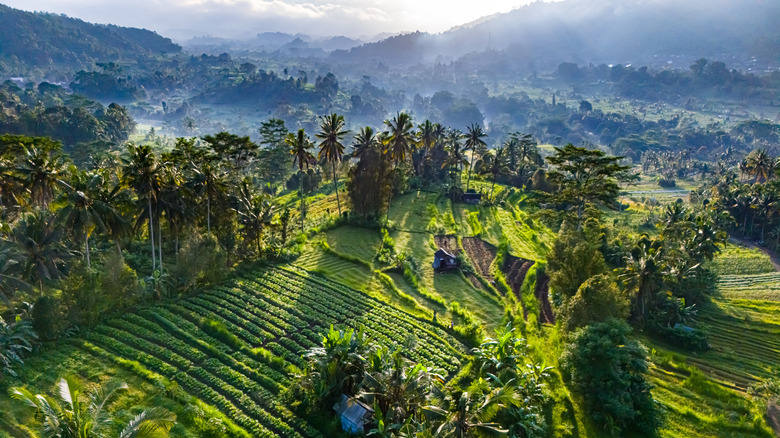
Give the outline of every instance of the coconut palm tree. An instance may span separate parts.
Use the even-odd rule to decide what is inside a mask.
[[[84,240],[84,251],[87,267],[91,267],[89,238],[93,230],[104,231],[108,230],[106,223],[116,223],[121,220],[113,217],[119,215],[113,205],[107,204],[102,201],[100,195],[104,190],[105,181],[102,174],[83,171],[73,168],[71,172],[71,177],[68,182],[62,184],[64,189],[59,199],[66,205],[57,214],[76,241]]]
[[[33,146],[27,147],[25,146],[14,171],[22,184],[29,191],[33,206],[46,207],[54,197],[54,189],[65,175],[65,157],[58,151]]]
[[[491,175],[492,179],[491,189],[489,198],[492,199],[495,184],[497,177],[508,169],[507,165],[506,148],[504,147],[500,147],[492,151],[490,151],[482,157],[483,166],[482,167],[482,174]]]
[[[766,149],[757,149],[749,154],[746,158],[747,162],[747,167],[749,171],[754,177],[754,182],[764,182],[773,176],[777,164],[775,159],[769,155]]]
[[[64,262],[71,254],[65,247],[62,241],[63,228],[57,224],[56,217],[47,210],[39,210],[28,214],[19,221],[11,232],[11,240],[18,248],[23,277],[33,284],[38,286],[40,295],[43,296],[44,289],[43,285],[44,281],[56,279],[64,275],[62,269]]]
[[[663,243],[656,239],[650,239],[647,235],[643,235],[632,250],[626,260],[626,267],[622,269],[620,276],[621,281],[636,292],[636,302],[640,320],[643,325],[646,321],[647,311],[656,293],[663,286],[662,269]]]
[[[158,169],[158,161],[156,156],[149,145],[141,145],[127,144],[128,155],[123,164],[122,173],[126,184],[135,191],[141,210],[146,209],[146,218],[148,219],[152,258],[152,273],[157,269],[154,233],[154,216],[153,204],[156,204],[160,188]],[[135,226],[143,223],[144,215],[140,214]]]
[[[20,278],[22,265],[20,262],[22,256],[18,253],[18,249],[12,242],[4,241],[0,241],[0,299],[6,302],[9,308],[13,307],[10,300],[17,290],[26,290],[31,289],[30,285]]]
[[[388,128],[387,137],[385,141],[386,149],[386,155],[394,164],[390,195],[388,198],[387,221],[389,221],[390,208],[392,197],[392,186],[394,183],[398,164],[404,161],[414,146],[415,142],[414,135],[412,131],[413,127],[411,116],[405,112],[400,112],[391,120],[385,120],[384,123]]]
[[[106,410],[107,405],[121,391],[129,389],[126,384],[117,380],[110,380],[91,391],[87,396],[87,402],[83,401],[80,393],[72,382],[63,378],[59,380],[58,389],[59,400],[40,394],[33,394],[24,387],[15,387],[10,390],[11,397],[36,410],[42,419],[43,436],[53,438],[67,437],[72,438],[95,438],[104,437],[107,427],[113,422]],[[160,406],[142,411],[121,431],[119,438],[148,438],[166,436],[176,421],[175,414]]]
[[[245,245],[256,243],[258,255],[261,253],[261,246],[262,238],[265,228],[270,225],[275,212],[271,203],[267,195],[253,193],[248,180],[243,180],[241,186],[239,193],[236,199],[237,206],[234,209],[238,216],[238,221],[241,228],[240,230],[244,237]]]
[[[319,145],[319,151],[318,158],[332,164],[333,171],[334,185],[336,193],[339,216],[341,216],[340,200],[339,196],[336,163],[341,162],[344,151],[344,146],[341,142],[344,136],[351,131],[344,130],[344,117],[335,113],[321,117],[320,130],[315,136],[323,141]]]
[[[413,161],[417,163],[415,169],[417,176],[422,176],[422,166],[428,158],[431,150],[434,146],[439,138],[438,135],[442,132],[439,124],[433,123],[429,120],[426,119],[424,123],[418,125],[418,130],[416,133],[418,147],[417,149],[418,153]]]
[[[482,127],[478,124],[472,124],[468,127],[468,131],[465,137],[466,141],[463,150],[471,150],[473,152],[480,147],[486,147],[486,143],[481,139],[488,136],[483,132]],[[468,191],[470,186],[470,179],[472,170],[472,166],[474,159],[469,160],[469,171],[467,181],[467,186],[466,191]]]
[[[375,132],[369,125],[360,129],[360,133],[356,134],[354,137],[352,145],[353,149],[351,155],[359,160],[363,158],[371,150],[379,147],[380,143]]]
[[[293,157],[293,166],[297,165],[299,168],[299,187],[300,205],[301,227],[301,232],[304,233],[304,217],[305,215],[303,182],[304,176],[303,167],[308,168],[310,164],[314,161],[314,156],[308,151],[314,146],[302,128],[298,130],[297,134],[289,133],[285,139],[285,142],[288,146]]]
[[[206,204],[207,233],[211,234],[212,211],[211,207],[213,202],[224,192],[226,185],[227,172],[223,170],[220,162],[213,159],[208,158],[198,162],[191,162],[190,167],[191,177],[185,182],[186,187],[190,189],[197,199],[203,199],[205,196]]]
[[[450,168],[450,174],[452,175],[453,183],[455,183],[455,176],[457,176],[457,183],[461,185],[461,177],[463,165],[468,163],[468,160],[465,158],[463,146],[460,142],[465,138],[461,131],[454,129],[450,129],[446,135],[445,142],[448,152],[448,156],[443,166]]]

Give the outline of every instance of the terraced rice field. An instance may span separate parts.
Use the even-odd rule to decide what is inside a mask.
[[[700,353],[692,353],[659,345],[648,340],[652,353],[651,381],[655,386],[653,393],[666,410],[666,423],[660,436],[667,437],[775,437],[764,418],[765,406],[763,402],[753,400],[745,393],[749,386],[765,379],[776,377],[780,371],[780,273],[772,272],[768,257],[757,250],[731,247],[725,251],[721,260],[716,259],[715,267],[729,271],[754,272],[750,275],[739,274],[721,275],[718,286],[719,296],[701,308],[696,319],[704,330],[709,334],[711,350]]]
[[[295,267],[281,267],[263,270],[238,278],[231,286],[222,286],[187,299],[142,310],[111,321],[88,334],[82,347],[99,356],[135,361],[142,367],[176,382],[187,392],[216,407],[237,425],[256,437],[322,437],[316,427],[297,417],[280,402],[278,394],[290,384],[286,371],[290,365],[303,366],[302,354],[310,348],[319,345],[322,334],[332,325],[357,329],[386,345],[410,342],[416,346],[409,353],[412,360],[454,373],[464,355],[463,347],[441,328],[411,316],[353,289],[314,275]],[[215,334],[213,327],[223,328],[225,335]]]

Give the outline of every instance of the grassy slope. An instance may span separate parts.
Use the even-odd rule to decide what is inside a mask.
[[[716,260],[713,266],[720,272],[750,272],[754,274],[737,276],[725,275],[721,277],[718,296],[700,310],[698,320],[710,335],[711,351],[695,354],[678,350],[649,339],[642,339],[650,349],[652,358],[651,381],[655,386],[653,394],[666,410],[666,423],[661,433],[662,437],[774,437],[763,416],[765,409],[764,403],[752,401],[745,392],[749,384],[777,375],[780,365],[780,292],[770,287],[778,280],[776,274],[760,274],[773,270],[768,257],[756,250],[742,249],[730,246]]]
[[[306,349],[316,345],[320,335],[332,324],[362,327],[368,335],[387,342],[406,342],[413,335],[417,347],[410,353],[415,361],[441,367],[451,374],[457,371],[457,360],[463,357],[463,348],[439,327],[414,318],[367,296],[292,268],[262,270],[240,275],[233,285],[225,285],[186,299],[145,308],[107,322],[86,335],[86,342],[77,341],[72,345],[61,346],[31,359],[22,377],[25,385],[36,391],[51,393],[54,380],[61,375],[76,375],[88,383],[117,376],[127,380],[135,390],[110,406],[124,420],[135,414],[123,409],[135,404],[177,407],[180,421],[189,417],[179,403],[163,398],[180,388],[218,408],[233,421],[256,436],[323,436],[301,419],[296,418],[277,396],[290,383],[284,372],[290,365],[302,366],[301,355]],[[0,397],[1,430],[11,431],[12,436],[27,436],[13,424],[28,422],[30,415],[4,395]],[[204,321],[211,321],[231,334],[218,336],[204,328]],[[184,421],[172,436],[191,436]],[[140,374],[131,373],[113,364],[123,360]],[[145,383],[138,375],[143,374],[156,384]],[[325,435],[333,436],[332,430],[328,429]],[[190,397],[180,394],[176,400]]]

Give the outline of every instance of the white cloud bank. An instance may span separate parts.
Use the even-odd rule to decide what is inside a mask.
[[[260,32],[273,31],[308,34],[317,36],[342,35],[353,37],[388,32],[419,30],[437,32],[498,12],[506,12],[531,0],[493,0],[481,3],[459,0],[441,1],[423,0],[156,0],[6,0],[2,2],[14,8],[61,13],[91,22],[148,28],[175,39],[183,39],[195,36],[247,37]]]

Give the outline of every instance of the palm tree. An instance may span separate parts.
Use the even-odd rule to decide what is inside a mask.
[[[776,160],[772,157],[769,154],[766,149],[759,149],[752,152],[746,157],[748,170],[754,177],[754,182],[764,182],[771,178],[776,168]]]
[[[23,154],[14,170],[22,184],[30,193],[31,199],[33,204],[39,207],[46,207],[50,201],[54,198],[54,187],[59,184],[64,174],[65,166],[65,159],[63,155],[55,150],[49,150],[31,146],[23,148]]]
[[[303,171],[304,165],[307,169],[314,160],[314,156],[308,151],[314,146],[306,135],[304,129],[300,128],[297,134],[289,133],[285,139],[285,142],[290,149],[291,153],[294,157],[293,162],[293,166],[297,165],[299,169],[300,209],[301,223],[301,232],[304,233],[304,196],[303,183],[304,175]]]
[[[400,424],[415,416],[430,400],[434,383],[443,381],[443,377],[434,371],[419,364],[415,365],[403,356],[403,352],[400,348],[392,351],[386,348],[371,351],[367,359],[368,364],[365,376],[362,382],[359,397],[377,408],[382,415],[382,422]]]
[[[191,177],[187,180],[186,185],[193,193],[197,198],[202,199],[205,195],[206,201],[207,234],[211,234],[211,221],[212,217],[211,210],[211,205],[214,200],[218,198],[225,188],[226,173],[222,168],[220,162],[208,158],[198,162],[190,162]]]
[[[99,198],[104,189],[105,182],[102,173],[91,173],[73,168],[69,183],[63,183],[64,191],[60,198],[65,205],[58,213],[59,217],[63,220],[65,227],[72,233],[75,240],[83,240],[87,267],[91,267],[89,237],[94,228],[105,232],[108,228],[107,223],[117,223],[121,220],[114,217],[120,215],[111,204],[106,204]]]
[[[527,134],[523,135],[519,133],[514,133],[513,135],[516,141],[517,149],[516,163],[510,163],[510,168],[515,169],[519,164],[518,174],[523,185],[527,179],[527,175],[537,168],[543,165],[544,161],[531,134]]]
[[[271,222],[275,212],[271,203],[267,195],[263,194],[258,195],[253,193],[248,182],[246,180],[242,182],[240,192],[237,198],[237,207],[234,209],[238,215],[238,220],[246,244],[256,243],[258,255],[261,255],[261,243],[264,230]]]
[[[466,141],[463,150],[471,150],[472,154],[478,147],[486,147],[486,143],[481,138],[488,136],[483,131],[479,124],[472,124],[468,127],[468,131],[465,137]],[[467,181],[467,186],[466,191],[469,191],[473,159],[469,160],[469,171]]]
[[[392,186],[394,182],[398,165],[401,162],[405,161],[406,157],[410,152],[415,142],[413,132],[412,134],[413,125],[411,117],[406,113],[400,112],[391,120],[385,120],[384,123],[388,128],[388,135],[385,141],[386,147],[386,153],[390,159],[394,164],[390,195],[388,198],[387,221],[389,221],[390,208],[392,197]]]
[[[655,239],[651,240],[647,235],[643,235],[632,250],[626,260],[626,266],[620,275],[620,279],[629,287],[636,291],[636,299],[639,309],[639,316],[643,325],[646,321],[647,310],[656,293],[661,287],[663,283],[662,272],[663,245],[661,241]]]
[[[372,127],[367,126],[361,129],[360,133],[355,135],[352,146],[353,147],[352,156],[359,160],[368,154],[371,150],[379,147],[380,143]]]
[[[499,147],[494,151],[490,151],[482,157],[483,165],[483,173],[491,175],[492,179],[491,189],[489,197],[492,198],[495,183],[498,176],[507,170],[507,166],[506,147]]]
[[[157,269],[155,251],[153,203],[156,203],[160,188],[157,158],[149,145],[140,145],[128,144],[128,157],[124,160],[122,172],[127,184],[134,190],[140,204],[146,204],[147,212],[147,216],[149,223],[149,230],[151,246],[152,260],[152,273]],[[143,221],[143,215],[139,215],[136,226]]]
[[[22,266],[20,262],[21,256],[18,252],[18,248],[10,242],[4,241],[0,241],[0,298],[7,303],[9,308],[12,308],[11,298],[17,290],[22,290],[31,289],[30,285],[19,277],[20,271]]]
[[[64,275],[61,269],[65,261],[69,257],[70,253],[62,243],[62,236],[63,228],[56,223],[55,216],[47,210],[40,210],[24,216],[12,231],[11,238],[19,250],[24,277],[33,283],[38,285],[40,295],[43,296],[43,280],[50,280],[59,278]]]
[[[461,141],[465,138],[461,131],[453,129],[450,129],[446,136],[445,142],[447,146],[448,153],[448,157],[443,165],[450,168],[450,175],[457,175],[458,184],[461,185],[461,177],[463,165],[468,163],[463,152]],[[453,183],[455,183],[455,177],[453,176]]]
[[[333,167],[334,186],[336,192],[339,215],[341,217],[341,212],[336,169],[336,163],[341,161],[344,151],[344,145],[340,142],[349,131],[344,129],[344,117],[333,113],[328,116],[321,117],[320,132],[316,134],[316,138],[323,139],[319,146],[319,151],[318,158],[331,163]]]
[[[36,410],[43,420],[43,436],[50,438],[60,437],[79,438],[96,438],[104,436],[104,429],[113,422],[106,411],[107,406],[117,393],[128,388],[125,383],[112,379],[88,393],[87,403],[81,400],[79,392],[73,383],[63,378],[59,382],[58,389],[59,401],[42,394],[33,394],[25,388],[15,387],[10,390],[11,397]],[[139,414],[121,431],[119,438],[146,438],[166,436],[176,421],[175,415],[166,409],[157,407],[145,410]]]
[[[416,134],[418,141],[418,149],[420,153],[417,160],[419,165],[414,169],[418,176],[421,176],[422,172],[421,168],[423,164],[429,156],[431,150],[436,143],[441,133],[441,125],[433,123],[429,120],[426,119],[423,124],[418,125],[418,130]]]

